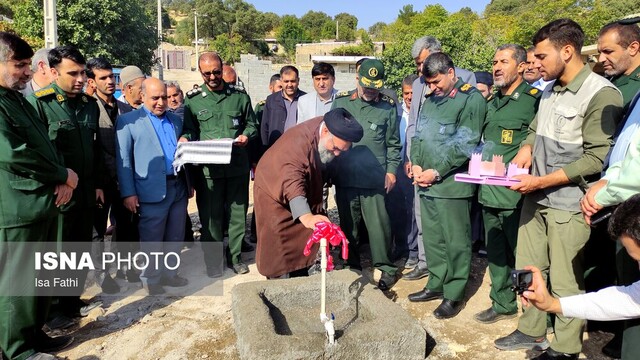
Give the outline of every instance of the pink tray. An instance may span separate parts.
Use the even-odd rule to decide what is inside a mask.
[[[494,176],[483,176],[477,177],[471,176],[467,174],[457,174],[453,177],[455,181],[468,183],[488,185],[503,186],[509,187],[520,182],[519,180],[514,179],[510,179],[506,177]]]

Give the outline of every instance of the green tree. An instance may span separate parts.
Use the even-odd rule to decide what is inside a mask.
[[[265,33],[275,30],[276,28],[280,26],[281,20],[280,16],[272,12],[262,13],[262,15],[265,27]]]
[[[292,15],[284,15],[282,18],[282,23],[280,28],[277,32],[277,41],[282,45],[289,56],[293,56],[295,54],[296,44],[310,42],[310,39],[301,22],[298,18]]]
[[[355,40],[356,36],[355,32],[356,32],[358,20],[355,16],[347,13],[338,13],[334,18],[338,25],[338,41],[351,41]]]
[[[323,12],[309,11],[301,17],[300,20],[304,28],[308,31],[310,38],[314,41],[318,41],[322,38],[324,25],[328,22],[334,23],[333,22],[330,16]]]
[[[372,38],[376,40],[381,39],[382,39],[385,30],[387,26],[387,24],[383,22],[377,22],[375,23],[369,27],[368,32],[371,37]]]
[[[403,7],[399,12],[397,19],[397,21],[404,23],[405,25],[409,25],[411,23],[412,19],[417,13],[418,12],[414,11],[413,5],[404,5]]]
[[[59,44],[68,44],[77,46],[87,58],[103,56],[115,64],[133,64],[139,66],[144,72],[149,72],[154,62],[153,53],[158,44],[156,22],[146,12],[142,5],[138,2],[125,0],[96,1],[90,0],[66,0],[57,2],[58,28]],[[42,0],[24,0],[15,7],[14,28],[22,36],[29,38],[44,38]]]
[[[211,45],[212,50],[218,52],[223,60],[228,63],[232,64],[240,60],[240,55],[249,51],[250,45],[242,39],[241,35],[235,34],[231,37],[226,34],[219,34],[216,38]]]
[[[194,28],[195,23],[193,18],[188,17],[180,21],[179,21],[176,27],[175,36],[174,40],[177,45],[183,46],[187,46],[191,45],[195,35]],[[199,33],[199,37],[201,37]]]

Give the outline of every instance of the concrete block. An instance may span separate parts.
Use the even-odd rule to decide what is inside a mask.
[[[253,282],[236,285],[232,291],[232,308],[237,338],[237,346],[241,359],[391,359],[424,359],[426,350],[426,332],[418,322],[366,281],[358,272],[347,270],[329,272],[327,280],[327,312],[335,313],[336,345],[328,345],[320,316],[320,275],[302,278]]]

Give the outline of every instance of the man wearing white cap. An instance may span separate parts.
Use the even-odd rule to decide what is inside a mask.
[[[145,78],[145,76],[141,69],[136,66],[129,65],[123,68],[120,74],[120,83],[122,94],[118,99],[118,100],[126,103],[135,108],[141,107],[142,101],[142,83]]]

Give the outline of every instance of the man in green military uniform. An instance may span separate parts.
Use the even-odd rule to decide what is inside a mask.
[[[432,92],[428,95],[421,108],[417,122],[416,134],[411,141],[411,158],[414,181],[419,187],[423,233],[429,235],[423,237],[426,259],[429,266],[429,281],[423,290],[409,295],[409,301],[428,301],[445,297],[433,313],[437,319],[449,318],[458,314],[464,306],[464,291],[469,275],[471,260],[471,236],[470,213],[471,199],[476,189],[475,185],[454,181],[454,174],[466,172],[470,154],[479,143],[481,127],[485,119],[486,101],[477,89],[456,77],[453,61],[445,53],[433,53],[424,61],[422,73]]]
[[[626,112],[632,99],[640,89],[640,27],[636,24],[623,24],[619,22],[614,22],[606,25],[600,30],[597,47],[599,52],[598,61],[602,63],[605,73],[613,84],[619,89],[622,94],[623,98],[624,111]]]
[[[74,171],[63,166],[63,162],[49,138],[45,127],[32,107],[26,102],[18,91],[24,89],[32,74],[30,69],[33,52],[26,42],[13,34],[0,31],[0,352],[5,358],[21,360],[38,356],[43,359],[54,359],[52,355],[42,353],[57,351],[71,344],[73,340],[69,335],[50,339],[42,330],[49,307],[50,298],[44,296],[36,297],[25,294],[14,294],[15,287],[27,285],[20,278],[21,274],[33,274],[33,254],[20,253],[21,247],[14,246],[8,257],[8,242],[28,242],[32,244],[55,242],[58,211],[56,207],[67,204],[78,182],[78,177]],[[33,285],[33,276],[28,283]]]
[[[385,196],[394,187],[396,180],[395,174],[400,162],[400,153],[401,147],[396,105],[392,99],[381,94],[380,90],[384,84],[384,68],[381,62],[375,59],[367,59],[361,65],[358,72],[359,78],[357,89],[336,94],[332,108],[343,108],[353,115],[366,132],[359,142],[353,144],[353,149],[336,159],[332,173],[333,182],[336,186],[336,199],[341,226],[349,241],[349,265],[359,268],[358,246],[360,222],[364,220],[367,229],[370,243],[373,266],[383,272],[377,286],[382,290],[387,290],[393,286],[397,280],[397,268],[390,259],[391,235],[390,221],[385,206]]]
[[[536,113],[541,91],[527,84],[522,77],[527,65],[527,51],[520,45],[509,44],[498,47],[493,60],[493,74],[494,84],[499,90],[488,99],[487,115],[483,130],[484,147],[483,158],[490,158],[494,155],[502,155],[504,164],[509,164],[518,152],[521,142],[525,140],[528,133],[528,128]],[[510,273],[515,265],[515,254],[522,196],[518,193],[502,186],[481,185],[479,191],[479,201],[483,206],[483,219],[491,285],[490,297],[492,301],[491,307],[475,315],[475,319],[482,323],[490,323],[516,316],[518,308],[515,294],[510,288],[511,284]]]
[[[245,233],[245,223],[248,204],[249,168],[249,160],[246,146],[251,138],[256,136],[255,116],[251,104],[250,98],[242,88],[225,83],[222,79],[222,60],[217,53],[203,53],[197,63],[205,84],[198,89],[187,92],[185,103],[184,125],[183,136],[179,141],[194,140],[209,140],[227,138],[235,138],[230,164],[220,165],[204,165],[197,169],[195,183],[197,204],[202,226],[202,234],[201,239],[208,276],[217,277],[222,275],[215,258],[213,242],[222,242],[225,205],[229,207],[229,243],[230,263],[236,273],[243,274],[250,272],[247,266],[241,259],[241,248]]]
[[[628,112],[632,100],[640,89],[640,27],[632,23],[613,22],[606,25],[601,29],[598,38],[598,48],[599,54],[598,61],[602,63],[605,73],[622,94],[624,111]],[[608,237],[607,222],[603,222],[594,227],[587,245],[586,262],[591,266],[585,272],[590,274],[585,279],[587,291],[599,289],[610,284],[629,285],[640,279],[640,273],[637,263],[625,250],[619,241],[615,245],[601,240]],[[640,341],[630,340],[625,341],[623,346],[622,335],[624,330],[624,337],[630,339],[640,339],[640,320],[622,321],[608,324],[615,334],[614,338],[603,347],[603,353],[614,358],[633,358],[640,350]],[[607,180],[601,180],[589,189],[587,196],[598,191]],[[626,127],[624,123],[625,116],[623,122],[617,125],[616,139]],[[611,253],[610,246],[616,246],[616,258],[602,255]],[[611,153],[605,164],[605,169],[610,165]],[[611,269],[615,269],[617,274],[612,273]]]
[[[79,185],[74,191],[70,202],[61,207],[62,218],[61,241],[65,242],[86,243],[89,251],[92,239],[93,223],[96,201],[104,202],[102,187],[102,163],[97,131],[98,127],[99,109],[95,99],[83,93],[83,88],[86,81],[85,59],[77,49],[71,46],[61,46],[50,50],[49,61],[55,79],[53,83],[29,96],[28,101],[34,106],[40,117],[48,127],[49,137],[63,157],[65,165],[74,170],[79,175]],[[84,287],[87,271],[78,272],[79,280],[77,296],[61,297],[58,309],[62,314],[70,317],[84,315],[89,310],[100,304],[95,302],[88,305],[79,299]]]

